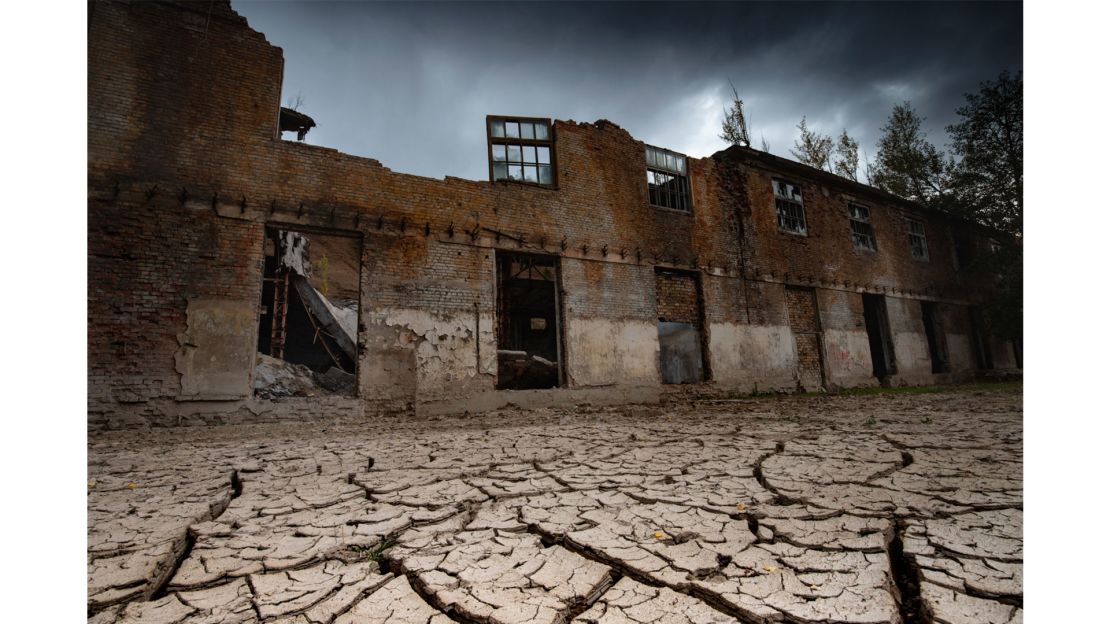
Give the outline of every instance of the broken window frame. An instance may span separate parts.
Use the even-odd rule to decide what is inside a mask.
[[[871,208],[858,203],[849,201],[848,206],[848,212],[851,237],[854,248],[862,251],[877,252],[877,242],[873,225],[871,219]]]
[[[929,253],[925,225],[922,221],[909,217],[905,217],[908,240],[911,255],[916,261],[929,262]]]
[[[773,178],[772,183],[775,211],[780,232],[803,236],[808,236],[808,230],[802,194],[800,185],[783,179]]]
[[[547,118],[500,116],[486,116],[487,156],[489,164],[489,181],[494,182],[510,182],[545,188],[557,188],[557,166],[555,130],[552,120]],[[527,138],[522,136],[521,124],[533,125],[532,138]],[[535,129],[537,125],[546,129],[546,138],[540,139],[536,137]],[[521,168],[521,179],[516,179],[509,176],[514,166]],[[535,168],[536,180],[527,180],[528,168]],[[509,124],[516,124],[516,137],[508,136]],[[497,150],[495,146],[501,147],[504,152],[504,159],[495,159]],[[550,182],[546,183],[542,182],[545,167],[550,174]],[[541,149],[546,149],[548,153],[548,162],[542,162]],[[510,159],[511,150],[515,147],[519,160]],[[499,164],[503,164],[505,170],[503,178],[497,169]],[[500,134],[495,132],[495,126],[501,128]],[[533,160],[527,157],[534,156]]]
[[[649,203],[652,207],[676,211],[688,214],[692,213],[692,204],[686,156],[673,151],[645,144],[646,177],[647,181]]]

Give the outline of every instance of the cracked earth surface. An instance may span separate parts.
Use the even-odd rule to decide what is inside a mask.
[[[366,622],[611,623],[760,622],[819,623],[1009,623],[1022,621],[1022,442],[1020,389],[933,393],[723,400],[641,407],[505,411],[473,417],[377,421],[354,425],[306,423],[109,432],[90,435],[88,477],[88,603],[90,623],[229,623],[350,624]]]

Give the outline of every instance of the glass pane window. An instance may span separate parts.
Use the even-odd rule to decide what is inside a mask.
[[[869,208],[853,203],[848,203],[851,236],[853,244],[856,248],[865,250],[876,251],[877,247]]]
[[[689,183],[686,174],[686,159],[684,155],[648,145],[645,149],[646,170],[649,203],[653,206],[687,212],[691,210]]]
[[[774,191],[774,199],[777,218],[780,230],[803,235],[807,234],[806,220],[801,190],[798,185],[780,180],[773,180],[772,184]]]
[[[928,248],[924,224],[922,222],[907,218],[906,220],[909,244],[912,257],[916,259],[926,261],[929,259]]]
[[[550,121],[503,118],[488,118],[488,135],[490,144],[491,172],[493,180],[511,180],[553,186],[555,179],[553,145]],[[498,166],[503,162],[507,166]]]

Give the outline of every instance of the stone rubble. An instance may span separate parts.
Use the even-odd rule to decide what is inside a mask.
[[[1020,393],[963,392],[862,397],[775,398],[669,405],[656,408],[506,411],[462,418],[259,425],[110,432],[93,435],[89,444],[88,620],[97,624],[273,622],[307,624],[372,622],[595,623],[699,622],[884,623],[1009,623],[1022,621],[1022,450]]]

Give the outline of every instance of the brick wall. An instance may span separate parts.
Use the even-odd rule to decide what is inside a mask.
[[[678,273],[662,271],[656,271],[655,276],[655,286],[657,313],[658,319],[662,321],[688,323],[697,326],[701,326],[701,316],[699,306],[697,276],[686,273]]]
[[[820,325],[815,295],[813,289],[786,288],[786,300],[791,329],[797,333],[810,332],[816,332],[820,330]]]
[[[698,272],[706,320],[733,325],[786,326],[789,322],[783,284],[850,293],[867,292],[965,302],[967,280],[952,267],[949,222],[926,213],[931,259],[927,264],[910,259],[900,212],[914,209],[878,196],[855,197],[871,207],[880,251],[866,254],[851,248],[845,201],[857,188],[775,170],[775,161],[728,152],[688,162],[693,210],[688,214],[650,207],[644,177],[644,144],[610,122],[554,122],[559,186],[553,190],[516,183],[426,178],[392,172],[378,161],[279,138],[277,131],[283,55],[222,1],[200,9],[186,2],[138,3],[110,0],[96,3],[90,19],[88,51],[89,380],[90,404],[175,399],[181,383],[173,361],[190,296],[259,301],[263,228],[269,226],[351,234],[362,237],[360,391],[362,396],[401,401],[445,388],[480,391],[493,387],[482,359],[492,348],[495,278],[493,255],[497,249],[561,256],[562,305],[568,320],[604,319],[610,326],[576,326],[584,341],[622,331],[639,337],[659,315],[697,319],[688,280],[656,279],[655,266]],[[785,174],[802,187],[811,234],[801,237],[779,233],[774,217],[770,179]],[[448,328],[460,342],[458,369],[430,374],[414,353],[427,337],[412,328],[430,323]],[[652,345],[624,354],[622,364],[642,380],[653,376]],[[596,361],[578,379],[595,379],[608,364],[594,346],[568,345],[568,358],[587,353]],[[657,310],[657,291],[665,308],[681,300],[682,309]],[[402,329],[389,313],[408,310]]]

